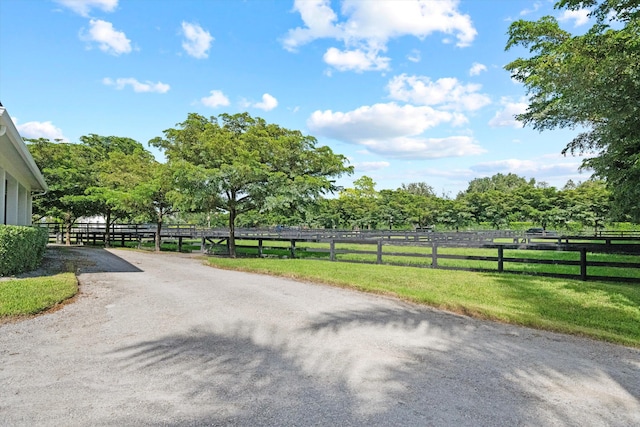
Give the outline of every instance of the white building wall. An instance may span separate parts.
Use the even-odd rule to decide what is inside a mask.
[[[30,197],[30,193],[28,189],[19,183],[18,184],[18,218],[17,225],[21,225],[25,226],[30,224],[30,220],[31,212],[28,211],[28,200]]]
[[[14,178],[7,174],[6,175],[7,186],[6,193],[6,211],[5,224],[12,224],[16,225],[19,224],[18,207],[19,191],[18,186],[19,188],[18,182]]]
[[[30,193],[27,196],[27,206],[26,213],[27,211],[26,225],[32,225],[33,205],[33,197]]]
[[[6,173],[4,169],[0,166],[0,224],[6,224],[5,217],[5,207],[6,185]]]

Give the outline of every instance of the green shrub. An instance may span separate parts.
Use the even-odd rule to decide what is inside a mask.
[[[640,231],[640,225],[631,223],[629,222],[619,222],[615,223],[611,223],[606,225],[605,228],[607,231],[627,231],[625,232],[632,231]]]
[[[5,276],[25,272],[37,268],[41,261],[48,241],[48,231],[44,228],[6,225],[0,225],[0,276]]]

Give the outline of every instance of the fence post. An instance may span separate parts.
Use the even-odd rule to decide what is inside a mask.
[[[332,261],[336,261],[335,245],[335,241],[333,239],[331,240],[330,241],[330,260]]]
[[[587,251],[586,247],[582,247],[584,248],[580,248],[580,274],[581,280],[586,281],[587,279]]]
[[[263,257],[263,239],[258,239],[258,254],[260,258]]]
[[[434,240],[432,242],[432,268],[436,268],[438,267],[437,254],[437,242],[438,241]]]
[[[382,264],[382,241],[380,238],[377,243],[377,264]]]
[[[291,258],[295,258],[295,240],[292,239],[290,248]]]
[[[501,245],[499,245],[498,248],[498,272],[503,272],[504,256],[504,247]]]

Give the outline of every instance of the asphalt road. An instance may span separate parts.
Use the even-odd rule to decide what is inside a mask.
[[[80,261],[81,296],[60,310],[31,319],[0,325],[0,426],[201,425],[294,426],[313,425],[344,426],[640,426],[640,350],[478,320],[348,290],[269,277],[214,269],[187,255],[145,253],[119,250],[73,249]]]

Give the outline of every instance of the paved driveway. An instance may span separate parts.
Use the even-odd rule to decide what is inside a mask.
[[[640,425],[640,351],[578,338],[481,321],[338,288],[209,268],[191,256],[94,249],[73,249],[84,261],[79,263],[81,294],[76,301],[53,313],[16,323],[0,325],[0,425],[169,425],[272,425],[515,426],[590,425],[623,426]]]

